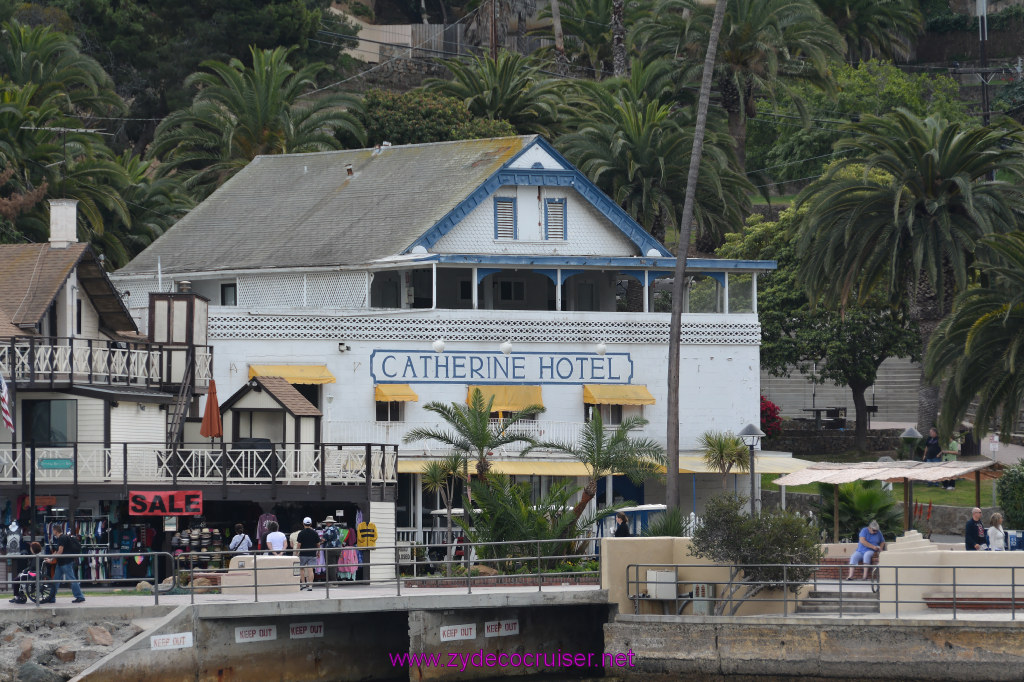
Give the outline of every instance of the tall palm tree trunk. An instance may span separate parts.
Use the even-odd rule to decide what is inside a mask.
[[[559,75],[564,76],[568,75],[568,59],[565,53],[564,44],[564,38],[560,13],[559,0],[551,0],[551,8],[552,22],[554,37],[555,61],[555,70]]]
[[[627,75],[628,69],[628,65],[626,57],[624,15],[624,0],[613,0],[611,12],[612,45],[613,67],[613,75],[617,77]]]
[[[669,373],[667,405],[667,459],[666,504],[669,509],[679,506],[679,394],[680,372],[680,332],[684,281],[686,274],[686,261],[693,219],[695,196],[703,145],[707,124],[707,115],[719,37],[728,0],[716,0],[716,2],[703,71],[683,210],[680,225],[679,244],[673,286],[672,306],[670,322]]]
[[[596,495],[597,489],[597,479],[592,479],[587,484],[582,491],[580,500],[574,508],[573,513],[576,520],[578,520],[582,515],[586,508]]]
[[[909,308],[908,317],[917,324],[923,358],[931,338],[939,324],[951,308],[952,292],[947,292],[941,299],[930,284],[925,274],[921,273],[915,286],[908,290],[914,292]],[[940,398],[940,386],[928,380],[922,363],[919,379],[917,427],[920,432],[926,433],[937,421]],[[947,283],[953,280],[952,272],[948,272],[944,278]]]

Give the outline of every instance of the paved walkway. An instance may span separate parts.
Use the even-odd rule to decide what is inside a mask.
[[[331,586],[329,592],[322,584],[312,591],[278,594],[260,593],[258,601],[262,603],[283,602],[393,598],[399,595],[393,582],[373,585],[355,585]],[[154,595],[133,592],[96,595],[86,591],[86,602],[72,605],[70,592],[65,588],[58,596],[56,603],[39,606],[30,603],[23,605],[10,604],[5,598],[0,609],[5,612],[62,609],[84,610],[93,607],[142,607],[155,605]],[[584,585],[544,586],[541,591],[535,586],[504,586],[488,587],[473,585],[471,594],[545,594],[595,592],[601,590],[598,586]],[[235,594],[161,594],[159,598],[159,606],[175,606],[193,603],[200,604],[234,603],[254,603],[254,594]],[[415,588],[402,586],[401,597],[468,595],[470,591],[464,586],[443,588]]]

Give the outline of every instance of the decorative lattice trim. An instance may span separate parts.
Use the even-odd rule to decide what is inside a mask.
[[[508,319],[488,318],[457,320],[442,320],[435,317],[389,316],[277,316],[211,315],[209,322],[209,337],[214,340],[243,339],[340,339],[360,341],[426,341],[441,338],[452,341],[492,341],[497,338],[520,342],[557,343],[597,343],[668,344],[669,326],[666,322],[645,320],[597,321],[563,320],[518,320],[511,326]],[[689,321],[683,320],[682,327],[682,344],[760,344],[760,326],[757,322],[735,321]]]

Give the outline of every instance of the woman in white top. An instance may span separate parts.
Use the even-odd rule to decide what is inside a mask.
[[[990,518],[990,526],[987,531],[989,549],[996,551],[1003,551],[1005,548],[1005,533],[1002,527],[1002,518],[1001,514],[997,512],[992,514]]]

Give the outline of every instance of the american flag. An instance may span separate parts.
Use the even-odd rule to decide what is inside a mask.
[[[8,430],[10,430],[13,435],[14,432],[14,425],[11,417],[7,386],[6,382],[0,373],[0,411],[2,411],[2,415],[3,421]]]

